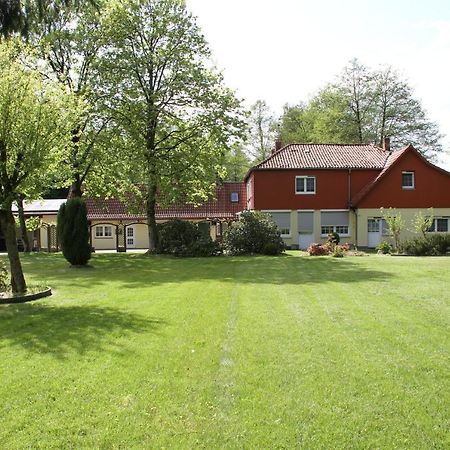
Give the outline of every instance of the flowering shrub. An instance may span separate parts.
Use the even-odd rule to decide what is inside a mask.
[[[322,244],[312,243],[307,249],[308,254],[311,256],[319,256],[328,255],[330,252],[330,246],[327,244],[320,245]]]
[[[328,242],[324,244],[319,244],[315,243],[310,245],[307,250],[308,254],[311,256],[316,256],[331,255],[335,257],[343,257],[345,253],[349,251],[351,246],[348,242],[341,245],[338,245]]]

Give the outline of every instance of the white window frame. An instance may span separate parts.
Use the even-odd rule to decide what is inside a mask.
[[[415,172],[413,171],[402,171],[402,189],[407,190],[411,190],[415,189]],[[412,185],[410,186],[405,186],[403,183],[403,176],[405,175],[411,175],[412,177]]]
[[[99,239],[111,239],[113,236],[112,226],[110,225],[96,225],[95,228],[95,237]],[[107,233],[107,229],[109,230],[108,235]]]
[[[332,232],[337,232],[341,238],[342,237],[349,237],[351,236],[350,231],[350,225],[326,225],[322,226],[321,224],[321,237],[326,237]],[[338,233],[337,231],[338,226],[339,227],[347,227],[347,233]],[[322,229],[326,227],[329,228],[330,228],[333,230],[328,233],[324,233],[323,234]]]
[[[295,179],[295,194],[300,195],[312,195],[316,194],[316,177],[314,176],[303,175],[301,176],[296,176]],[[313,179],[314,181],[314,191],[307,191],[307,179]],[[297,188],[297,182],[298,178],[303,180],[303,185],[304,191],[298,191]]]

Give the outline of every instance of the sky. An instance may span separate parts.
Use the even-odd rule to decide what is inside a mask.
[[[235,90],[248,106],[260,99],[266,100],[277,116],[281,114],[283,105],[306,101],[327,83],[332,81],[353,58],[372,68],[390,65],[409,83],[428,114],[428,118],[437,123],[444,136],[443,144],[448,153],[441,158],[440,165],[450,171],[450,0],[187,0],[187,7],[195,15],[213,53],[214,62],[224,75],[226,84]]]

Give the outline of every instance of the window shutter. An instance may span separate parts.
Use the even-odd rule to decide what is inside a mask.
[[[270,213],[270,214],[277,225],[280,229],[286,228],[290,229],[290,213],[288,212],[272,212],[274,213]]]
[[[314,213],[312,212],[299,212],[298,215],[298,226],[299,232],[304,233],[308,232],[313,232],[314,228]]]
[[[321,226],[337,226],[335,225],[349,226],[349,211],[338,211],[334,212],[334,211],[327,212],[321,211]]]

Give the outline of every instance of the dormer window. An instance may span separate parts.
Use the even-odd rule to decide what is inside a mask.
[[[402,188],[405,189],[414,189],[415,187],[415,181],[414,172],[408,171],[403,171],[402,174]]]
[[[237,192],[231,192],[231,201],[232,203],[236,203],[239,202],[239,193]]]

